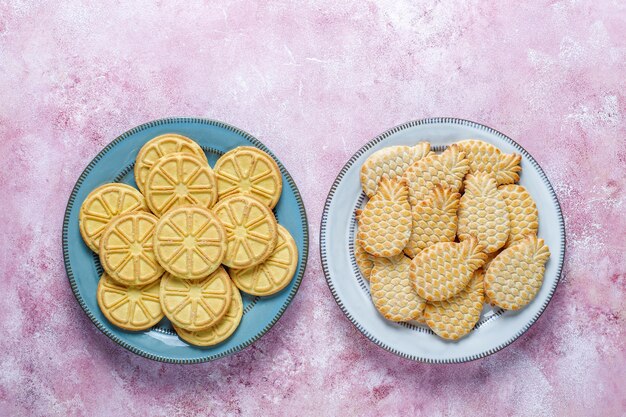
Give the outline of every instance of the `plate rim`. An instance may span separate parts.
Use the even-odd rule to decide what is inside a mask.
[[[240,351],[253,344],[268,332],[278,321],[291,303],[299,289],[307,267],[309,250],[309,226],[305,206],[300,192],[293,178],[278,158],[259,140],[244,130],[218,120],[199,117],[175,117],[157,119],[147,122],[132,128],[118,136],[101,150],[89,163],[82,172],[73,187],[65,211],[62,230],[62,242],[63,256],[66,273],[74,296],[85,313],[96,327],[98,329],[117,344],[139,356],[159,362],[181,364],[192,364],[208,362],[229,356]],[[177,358],[153,354],[126,342],[104,327],[87,306],[83,298],[78,291],[78,285],[69,261],[69,253],[68,236],[70,213],[76,201],[76,196],[86,177],[92,170],[97,162],[115,146],[134,134],[150,128],[174,123],[196,123],[219,127],[240,135],[251,142],[254,146],[269,154],[276,162],[282,174],[294,191],[294,195],[299,207],[299,212],[303,229],[303,243],[302,260],[299,264],[300,272],[295,278],[295,284],[288,295],[285,301],[273,319],[255,335],[246,341],[223,352],[204,356],[197,358]]]
[[[552,298],[561,279],[566,251],[566,239],[565,224],[560,203],[552,185],[544,171],[531,154],[517,142],[497,130],[485,125],[465,119],[450,117],[433,117],[409,121],[395,126],[385,131],[369,141],[355,152],[344,165],[336,177],[327,196],[321,218],[319,243],[322,268],[326,281],[335,301],[349,321],[368,339],[378,346],[398,356],[417,362],[435,364],[463,363],[480,359],[493,354],[508,346],[529,330],[544,312]],[[560,242],[563,248],[557,268],[556,279],[550,290],[546,299],[539,310],[523,328],[512,337],[501,344],[477,354],[451,359],[438,359],[424,358],[417,355],[402,352],[375,337],[359,324],[347,310],[343,302],[338,296],[329,271],[326,247],[327,235],[327,222],[330,206],[338,186],[346,173],[361,155],[390,136],[405,129],[422,125],[445,124],[445,123],[466,126],[485,131],[506,141],[525,157],[537,170],[556,206],[559,223],[560,235]]]

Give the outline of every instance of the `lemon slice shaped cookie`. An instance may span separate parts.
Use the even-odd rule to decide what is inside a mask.
[[[521,156],[517,154],[507,154],[503,153],[496,147],[486,142],[480,140],[471,139],[462,141],[455,144],[464,152],[469,163],[470,168],[469,173],[473,174],[480,172],[493,173],[498,184],[510,184],[518,181],[519,179]]]
[[[110,277],[122,285],[146,285],[157,280],[164,272],[162,266],[157,262],[153,249],[153,234],[158,219],[154,215],[144,212],[133,212],[121,215],[113,219],[102,235],[99,254],[101,264]]]
[[[507,242],[505,246],[509,246],[530,234],[537,234],[538,228],[538,211],[535,203],[531,196],[523,186],[514,184],[498,186],[498,191],[500,196],[505,202],[509,216],[510,226],[510,234]]]
[[[241,194],[255,197],[271,208],[275,207],[280,197],[282,190],[282,177],[278,166],[272,157],[258,148],[252,147],[238,147],[221,156],[214,167],[217,178],[217,187],[220,200],[236,194]]]
[[[252,267],[238,270],[234,269],[230,271],[231,277],[235,285],[241,290],[251,295],[264,296],[272,295],[284,289],[290,282],[296,270],[298,259],[298,253],[296,244],[290,233],[282,226],[278,224],[278,238],[276,247],[272,253],[265,261]]]
[[[219,267],[215,272],[201,280],[184,280],[175,277],[169,273],[165,273],[161,281],[160,296],[161,305],[166,316],[176,327],[191,331],[197,331],[206,329],[217,323],[226,313],[231,303],[233,286],[228,274],[223,267]]]
[[[135,180],[139,189],[144,193],[144,188],[149,172],[152,167],[159,159],[168,154],[177,153],[189,153],[203,160],[208,164],[208,162],[205,154],[199,145],[191,139],[181,135],[169,133],[155,137],[146,143],[140,150],[137,156],[134,170]]]
[[[226,252],[226,234],[222,225],[214,214],[210,210],[195,206],[177,208],[168,212],[159,219],[154,235],[154,249],[156,257],[164,269],[177,277],[185,279],[197,279],[205,277],[214,271],[219,267]]]
[[[93,190],[86,198],[81,207],[79,214],[79,228],[82,238],[90,249],[97,253],[99,252],[99,246],[100,238],[104,230],[112,218],[120,214],[136,211],[148,211],[143,195],[136,189],[128,185],[119,183],[109,183],[101,186]]]
[[[100,279],[97,290],[97,301],[100,308],[107,319],[113,324],[126,330],[135,331],[145,330],[155,325],[163,318],[164,314],[161,307],[159,295],[160,289],[160,282],[156,281],[150,284],[143,286],[123,286],[108,276],[105,271]]]

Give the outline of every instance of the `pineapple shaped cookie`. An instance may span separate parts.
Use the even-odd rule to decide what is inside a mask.
[[[521,240],[529,234],[537,234],[538,228],[538,211],[535,203],[531,196],[523,186],[516,184],[511,184],[498,187],[499,194],[506,204],[509,215],[510,227],[510,234],[505,247],[511,246],[515,242]]]
[[[480,140],[470,139],[456,143],[465,154],[469,162],[470,169],[469,173],[474,174],[478,172],[482,172],[493,173],[498,185],[516,183],[519,179],[521,156],[517,154],[508,154],[502,153],[497,147]]]

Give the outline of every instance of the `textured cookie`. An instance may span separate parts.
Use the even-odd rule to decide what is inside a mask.
[[[545,269],[545,265],[550,256],[550,252],[543,240],[534,235],[530,235],[506,249],[493,260],[485,275],[485,291],[491,303],[504,309],[511,310],[517,310],[527,305],[536,295],[542,285]]]
[[[386,176],[392,180],[403,175],[404,171],[415,162],[430,154],[430,144],[427,142],[421,142],[414,146],[392,146],[386,147],[375,152],[362,164],[360,175],[361,183],[364,193],[371,198],[376,192],[379,183],[383,176]]]
[[[135,180],[139,189],[144,193],[144,188],[149,172],[152,167],[159,159],[168,154],[177,153],[189,153],[199,158],[208,163],[205,153],[197,143],[185,136],[169,133],[154,138],[147,142],[140,150],[137,156],[134,170]]]
[[[150,209],[155,215],[160,216],[172,209],[183,206],[195,205],[207,208],[211,208],[217,200],[217,189],[215,175],[206,161],[187,153],[176,153],[166,155],[158,160],[149,172],[144,189],[146,201]]]
[[[264,261],[254,266],[244,269],[230,269],[231,278],[236,286],[241,290],[249,294],[259,296],[268,296],[277,293],[286,287],[292,280],[298,264],[298,252],[296,243],[289,231],[282,226],[278,224],[278,238],[276,246],[271,255]]]
[[[275,249],[278,238],[278,228],[276,220],[271,210],[258,199],[242,195],[235,195],[218,202],[213,211],[226,229],[227,249],[223,264],[231,268],[240,269],[247,268],[260,263],[267,259]]]
[[[483,265],[487,257],[483,252],[484,247],[478,243],[477,238],[470,237],[460,243],[452,242],[443,242],[432,245],[421,251],[411,262],[410,276],[419,296],[430,302],[445,300],[455,296],[466,286],[473,276],[475,271]]]
[[[503,249],[501,249],[494,252],[492,252],[487,254],[487,259],[485,263],[482,268],[485,271],[487,271],[493,260],[501,253]]]
[[[498,192],[495,178],[493,174],[481,172],[474,174],[468,174],[464,182],[465,192],[460,201],[458,213],[458,235],[460,240],[466,239],[471,235],[477,237],[480,244],[484,246],[487,253],[494,252],[505,245],[509,236],[510,229],[509,214],[505,203]]]
[[[355,260],[358,267],[362,275],[365,279],[369,281],[369,277],[371,273],[373,266],[373,256],[368,253],[358,242],[355,238],[354,244],[354,248]],[[357,221],[362,213],[362,209],[358,209],[355,213],[355,217]]]
[[[408,243],[404,249],[404,253],[411,258],[415,257],[421,250],[435,243],[442,242],[451,242],[455,240],[457,228],[457,211],[459,204],[460,194],[451,191],[448,187],[438,184],[431,191],[426,199],[422,200],[412,207],[412,230]]]
[[[469,162],[465,157],[465,153],[461,151],[454,143],[446,149],[442,154],[432,154],[415,162],[404,172],[403,177],[409,186],[409,199],[412,206],[416,205],[422,200],[427,197],[431,190],[439,184],[447,186],[453,192],[458,192],[462,185],[463,179],[469,169]]]
[[[374,265],[370,278],[370,290],[373,302],[378,311],[388,320],[399,322],[413,320],[419,317],[424,309],[426,302],[418,296],[412,284],[409,274],[411,263],[411,259],[402,254],[389,258],[374,258]]]
[[[366,204],[358,218],[358,224],[357,243],[372,255],[383,257],[390,257],[400,254],[406,245],[410,236],[412,223],[410,206],[408,199],[408,188],[404,180],[399,179],[393,180],[383,177],[376,193]]]
[[[143,286],[123,286],[112,279],[104,272],[100,279],[97,290],[97,301],[101,311],[110,322],[118,327],[132,331],[138,331],[147,329],[157,324],[164,316],[160,303],[159,295],[160,281],[156,281],[150,284]]]
[[[191,331],[197,331],[206,329],[216,324],[227,312],[232,300],[233,285],[227,273],[223,267],[219,267],[215,272],[201,280],[185,280],[177,278],[166,272],[161,279],[160,300],[162,308],[166,316],[176,327]]]
[[[260,200],[270,208],[274,208],[278,202],[282,191],[282,178],[279,167],[272,157],[258,148],[252,147],[238,147],[221,156],[214,167],[217,178],[217,187],[220,200],[238,194],[254,197]]]
[[[424,313],[424,318],[427,324],[436,334],[445,339],[456,340],[468,334],[474,327],[478,321],[483,307],[484,297],[484,293],[483,282],[484,274],[482,270],[478,270],[468,285],[460,292],[455,296],[447,300],[443,301],[428,303],[425,308]]]
[[[523,186],[515,184],[510,184],[498,187],[499,194],[505,203],[509,214],[510,228],[510,232],[508,240],[505,246],[506,247],[530,234],[537,234],[538,228],[538,211],[534,201],[528,192]]]
[[[128,286],[132,285],[139,286],[146,285],[157,280],[164,272],[163,267],[158,263],[153,250],[153,234],[158,219],[154,215],[144,212],[131,212],[115,217],[108,225],[101,237],[99,254],[101,265],[110,277],[119,283]]]
[[[219,267],[226,253],[226,232],[221,223],[213,213],[208,209],[197,206],[190,206],[177,208],[166,213],[158,221],[154,235],[154,250],[157,259],[164,269],[179,278],[188,279],[198,279],[206,277]]]
[[[119,183],[107,183],[93,190],[86,198],[81,206],[79,213],[79,228],[82,238],[91,250],[98,253],[100,238],[104,230],[112,218],[120,214],[136,211],[147,211],[148,209],[143,196],[138,190],[128,185]]]
[[[458,142],[456,143],[465,154],[470,164],[470,169],[469,173],[474,174],[478,172],[485,172],[494,174],[498,184],[511,184],[517,182],[519,179],[521,156],[517,154],[507,154],[503,153],[496,147],[483,141],[471,139]]]

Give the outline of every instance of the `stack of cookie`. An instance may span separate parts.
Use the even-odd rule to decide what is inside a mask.
[[[440,337],[456,340],[470,332],[480,317],[484,301],[507,310],[521,309],[534,298],[542,284],[545,265],[551,253],[543,240],[538,238],[538,211],[532,198],[525,188],[517,183],[521,170],[521,155],[503,153],[496,147],[483,141],[469,139],[453,144],[441,153],[432,152],[428,142],[421,142],[414,146],[391,146],[373,153],[361,167],[361,183],[364,192],[369,198],[364,208],[356,213],[358,230],[356,236],[355,257],[364,277],[370,281],[370,291],[374,305],[386,319],[398,322],[415,320],[426,324]]]
[[[180,337],[189,343],[200,346],[212,346],[230,337],[239,325],[243,315],[243,304],[240,290],[255,296],[272,295],[286,287],[294,275],[298,260],[297,246],[290,233],[278,223],[272,211],[278,202],[282,191],[282,178],[278,166],[268,154],[254,147],[238,147],[221,156],[212,170],[203,150],[191,139],[177,134],[165,134],[150,140],[139,151],[134,168],[135,179],[139,190],[121,183],[104,184],[91,192],[82,204],[79,216],[80,232],[87,246],[98,254],[104,271],[98,286],[97,298],[101,311],[111,323],[126,330],[137,331],[151,328],[166,315]]]

